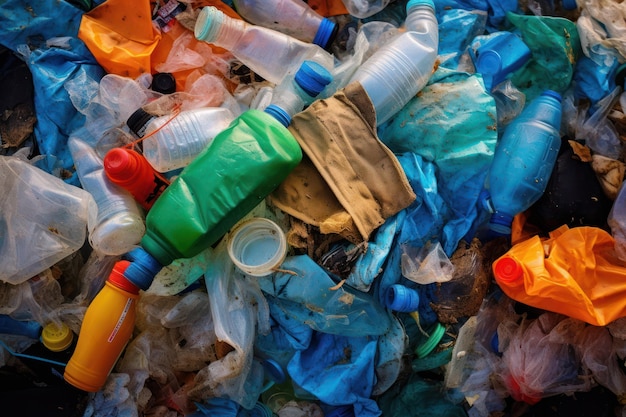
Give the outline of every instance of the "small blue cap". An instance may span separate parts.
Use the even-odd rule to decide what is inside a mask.
[[[410,9],[416,6],[421,5],[425,5],[430,6],[434,11],[435,9],[435,5],[433,0],[409,0],[407,4],[406,5],[406,12],[409,13]]]
[[[562,101],[562,97],[558,92],[551,90],[546,90],[540,95],[544,96],[551,97],[555,99],[560,103]]]
[[[325,67],[314,61],[307,60],[303,62],[301,66],[295,75],[295,81],[309,96],[316,97],[333,79],[331,74]]]
[[[562,5],[565,10],[574,10],[578,8],[576,0],[562,0]]]
[[[487,50],[479,54],[477,61],[477,65],[479,72],[489,74],[497,74],[501,71],[502,65],[502,58],[499,53],[493,50]]]
[[[419,304],[419,294],[415,290],[400,284],[394,284],[387,289],[385,293],[385,300],[387,307],[394,311],[403,312],[412,312],[417,311]]]
[[[272,359],[265,359],[262,363],[263,368],[271,377],[277,384],[283,383],[286,379],[286,375],[281,365],[276,361]]]
[[[139,247],[132,250],[123,257],[131,262],[124,272],[124,277],[137,287],[144,291],[149,288],[157,274],[163,267],[155,258],[142,248]]]
[[[280,122],[283,126],[288,127],[291,122],[291,116],[282,108],[274,104],[271,104],[265,108],[264,111],[272,116]]]
[[[353,417],[355,416],[354,409],[352,405],[346,405],[342,406],[338,406],[325,412],[325,417]]]
[[[332,41],[336,35],[338,27],[335,23],[327,18],[323,18],[313,40],[313,43],[325,49],[327,48]]]

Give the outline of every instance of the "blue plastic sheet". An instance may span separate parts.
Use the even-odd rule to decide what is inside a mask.
[[[438,12],[439,41],[438,50],[440,59],[444,60],[440,65],[454,70],[459,65],[459,59],[475,37],[484,33],[487,19],[487,14],[477,10],[471,11],[460,9],[445,9]]]
[[[477,205],[497,141],[496,106],[494,98],[486,91],[481,75],[472,75],[441,68],[433,76],[429,84],[388,123],[379,129],[379,137],[395,154],[414,153],[420,156],[419,160],[405,156],[403,166],[418,197],[408,215],[403,227],[410,227],[414,236],[411,240],[420,247],[429,240],[439,240],[447,255],[451,256],[460,241],[471,229],[478,216]]]
[[[294,382],[307,391],[313,394],[323,402],[330,405],[339,405],[354,404],[355,415],[363,417],[381,416],[378,406],[371,396],[375,378],[374,367],[377,343],[376,339],[369,337],[348,337],[324,333],[316,332],[308,349],[296,352],[288,366],[288,371]]]
[[[603,62],[598,64],[593,60],[583,55],[578,61],[575,68],[573,82],[576,99],[588,98],[591,102],[594,105],[603,98],[609,95],[616,88],[615,80],[616,72],[620,65],[617,59],[612,60],[608,65]]]
[[[78,179],[73,169],[73,162],[67,147],[68,132],[82,125],[84,119],[71,104],[69,97],[63,86],[66,81],[72,78],[82,71],[86,71],[95,79],[102,78],[104,72],[85,45],[76,37],[83,11],[63,1],[34,0],[27,3],[20,0],[7,0],[0,4],[0,43],[15,52],[20,51],[27,63],[33,77],[35,109],[37,117],[34,133],[41,154],[57,157],[62,168],[68,171],[62,176],[66,181],[75,185],[79,185]],[[48,47],[45,42],[58,37],[69,37],[69,43],[62,47]]]
[[[488,17],[486,29],[489,31],[500,30],[504,29],[507,25],[506,18],[506,13],[518,11],[518,0],[438,0],[436,4],[438,21],[440,21],[440,16],[442,11],[452,9],[461,9],[470,11],[477,10],[481,10],[488,13]]]

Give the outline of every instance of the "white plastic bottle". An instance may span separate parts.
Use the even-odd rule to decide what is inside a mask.
[[[435,63],[438,53],[438,25],[435,15],[435,8],[432,0],[410,0],[407,4],[407,17],[405,24],[406,31],[380,48],[358,68],[348,83],[358,81],[366,91],[376,109],[377,125],[381,125],[408,103],[427,83],[433,72]]]
[[[129,251],[138,245],[145,231],[144,217],[141,208],[129,192],[109,181],[104,170],[103,161],[89,144],[74,136],[69,139],[68,144],[76,169],[78,177],[84,189],[92,195],[96,203],[98,212],[90,211],[87,224],[89,236],[89,241],[94,250],[107,255],[121,255]]]
[[[239,15],[252,24],[263,26],[289,35],[305,42],[316,44],[323,48],[327,48],[334,38],[337,31],[337,25],[332,21],[320,15],[302,0],[232,0],[235,8]]]
[[[361,19],[369,17],[379,12],[385,8],[390,2],[390,0],[342,0],[343,3],[350,15]]]
[[[288,73],[295,73],[304,60],[311,60],[319,63],[329,70],[334,67],[334,57],[318,45],[301,41],[282,32],[229,17],[214,6],[203,7],[197,19],[194,32],[197,39],[216,45],[229,51],[240,61],[266,80],[278,85]]]
[[[166,172],[185,167],[207,146],[211,143],[214,137],[223,130],[235,119],[235,115],[227,108],[217,107],[207,107],[184,111],[173,117],[169,115],[155,117],[140,108],[128,118],[127,126],[140,137],[151,135],[142,141],[144,156],[157,171]]]

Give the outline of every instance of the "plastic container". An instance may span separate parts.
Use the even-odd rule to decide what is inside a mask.
[[[274,222],[265,218],[252,218],[237,225],[230,235],[227,248],[229,256],[235,265],[246,274],[253,276],[265,276],[273,273],[275,269],[279,267],[286,257],[287,247],[286,238],[282,229]]]
[[[148,136],[142,142],[144,156],[157,172],[166,172],[185,167],[205,148],[209,145],[217,134],[228,127],[235,117],[229,109],[220,107],[205,107],[181,112],[174,117],[167,115],[159,117],[154,117],[141,108],[129,117],[127,124],[132,131],[140,137]]]
[[[259,110],[248,110],[238,117],[228,128],[217,135],[212,144],[193,160],[170,185],[159,198],[147,215],[146,222],[147,231],[140,245],[161,264],[166,267],[176,258],[190,258],[212,245],[277,187],[301,160],[302,154],[299,144],[288,130],[272,116]]]
[[[504,32],[492,38],[479,47],[474,54],[470,54],[476,68],[476,72],[481,73],[487,90],[490,91],[507,77],[511,73],[522,67],[531,58],[532,54],[530,49],[519,36],[509,32]]]
[[[407,10],[406,31],[378,49],[355,72],[348,83],[358,81],[366,91],[372,102],[376,111],[376,124],[380,125],[389,119],[402,108],[426,85],[434,70],[435,61],[438,54],[438,25],[435,15],[435,8],[432,0],[412,0],[407,3]]]
[[[8,334],[25,336],[34,339],[39,339],[42,331],[42,326],[37,321],[31,320],[27,321],[17,320],[5,314],[0,314],[0,334]]]
[[[132,335],[134,327],[137,301],[139,296],[139,289],[123,276],[130,262],[123,260],[117,262],[104,286],[88,307],[82,323],[76,348],[65,369],[64,377],[67,382],[83,391],[94,392],[99,391],[105,383],[110,373]]]
[[[287,74],[296,72],[304,60],[312,60],[329,69],[334,67],[334,57],[317,45],[304,42],[281,32],[261,26],[250,24],[243,20],[231,18],[215,7],[210,6],[202,9],[197,19],[194,32],[197,39],[210,43],[227,50],[254,72],[266,80],[275,84],[280,84]]]
[[[302,41],[315,44],[325,49],[332,43],[337,32],[338,27],[333,21],[320,15],[302,0],[232,0],[235,8],[239,15],[252,24],[263,26],[286,34]]]
[[[559,130],[561,119],[561,97],[558,93],[548,90],[531,102],[506,128],[496,147],[493,160],[487,179],[490,201],[485,201],[492,213],[489,223],[490,231],[495,235],[510,235],[513,217],[526,210],[541,197],[546,187],[556,161],[561,143]]]
[[[379,12],[385,8],[390,2],[390,0],[342,0],[345,7],[348,11],[350,15],[359,18],[366,18],[371,16]]]
[[[89,241],[93,249],[103,254],[110,255],[120,255],[129,251],[139,243],[145,232],[144,216],[138,204],[129,192],[109,181],[105,173],[103,162],[90,145],[75,137],[71,137],[67,143],[75,163],[77,174],[84,189],[91,193],[97,205],[97,212],[90,211],[88,221]]]
[[[84,245],[87,233],[88,214],[96,209],[91,194],[81,188],[66,183],[62,180],[16,157],[0,156],[0,209],[2,213],[0,224],[0,254],[2,265],[0,269],[0,281],[16,284],[24,282],[77,251]]]
[[[292,116],[301,111],[304,107],[312,102],[324,89],[332,80],[332,76],[328,70],[315,61],[304,61],[294,76],[288,76],[279,85],[275,87],[270,104],[263,110],[274,117],[286,127],[291,123]]]
[[[162,175],[154,170],[152,166],[144,156],[136,151],[126,148],[113,148],[105,155],[103,163],[106,175],[109,180],[130,192],[135,199],[144,209],[149,210],[165,188],[169,185],[169,181]]]

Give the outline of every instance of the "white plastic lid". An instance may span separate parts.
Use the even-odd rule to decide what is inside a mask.
[[[252,218],[241,223],[230,233],[227,247],[228,253],[232,261],[240,270],[249,275],[259,277],[269,275],[285,260],[287,249],[286,237],[282,229],[274,222],[265,218]]]

